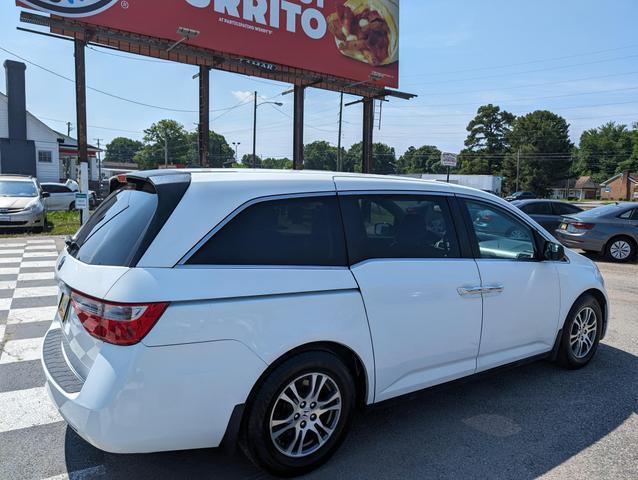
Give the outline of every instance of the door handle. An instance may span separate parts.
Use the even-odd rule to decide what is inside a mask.
[[[466,296],[481,295],[483,292],[483,288],[480,286],[473,286],[471,287],[459,287],[457,290],[460,296]]]
[[[502,293],[505,289],[503,285],[490,285],[492,286],[487,286],[483,287],[483,292],[481,293],[488,294],[498,294]]]

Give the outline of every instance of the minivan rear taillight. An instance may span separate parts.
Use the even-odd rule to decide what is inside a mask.
[[[98,339],[108,343],[124,346],[137,344],[147,335],[168,307],[169,303],[122,304],[103,301],[72,291],[71,296],[71,303],[80,321],[89,334]]]

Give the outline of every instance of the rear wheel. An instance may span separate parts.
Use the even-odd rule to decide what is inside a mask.
[[[356,392],[352,375],[349,370],[337,356],[327,352],[307,352],[291,358],[275,369],[258,389],[249,408],[243,429],[241,444],[248,457],[256,464],[276,475],[294,476],[309,472],[326,462],[342,443],[351,422]]]
[[[75,203],[73,200],[69,206],[69,211],[74,211],[75,209]]]
[[[581,297],[572,308],[565,323],[558,355],[558,363],[565,368],[578,369],[587,365],[594,356],[597,350],[602,332],[603,323],[603,316],[601,307],[596,299],[589,295]]]
[[[608,259],[615,262],[624,263],[633,259],[636,255],[636,245],[634,241],[628,237],[615,237],[608,242],[606,252]]]

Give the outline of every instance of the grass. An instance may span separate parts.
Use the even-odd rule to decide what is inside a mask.
[[[56,211],[48,213],[49,230],[43,233],[43,235],[70,235],[75,234],[80,227],[80,211]]]

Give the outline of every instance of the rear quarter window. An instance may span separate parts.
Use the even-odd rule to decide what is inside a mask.
[[[131,190],[121,190],[107,199],[80,230],[76,237],[76,249],[71,253],[80,261],[92,265],[129,266],[139,247],[156,211],[158,203],[158,195],[147,191]]]

